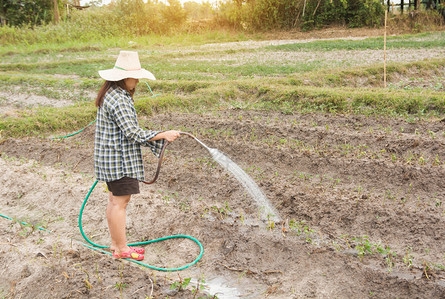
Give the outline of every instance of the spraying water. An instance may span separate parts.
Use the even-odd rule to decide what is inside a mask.
[[[240,182],[252,197],[257,203],[260,209],[261,215],[261,220],[271,220],[279,223],[280,219],[278,213],[270,203],[267,198],[256,183],[252,179],[248,174],[244,172],[241,168],[228,157],[221,152],[217,149],[209,147],[192,135],[185,133],[184,134],[188,135],[193,138],[199,143],[206,149],[208,150],[214,160],[221,166],[226,170],[233,174],[236,179]]]

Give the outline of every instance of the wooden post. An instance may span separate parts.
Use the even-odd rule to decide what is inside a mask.
[[[388,87],[387,86],[386,77],[386,45],[387,27],[387,15],[388,13],[386,9],[385,11],[384,29],[384,72],[383,76],[384,82],[384,88]]]
[[[302,16],[304,19],[305,14],[306,0],[304,0],[303,10],[302,12]]]
[[[58,24],[59,23],[60,15],[59,16],[58,2],[57,0],[53,0],[53,4],[54,8],[53,6],[54,20],[54,24]]]

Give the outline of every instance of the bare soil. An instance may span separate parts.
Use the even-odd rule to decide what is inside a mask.
[[[60,140],[42,138],[6,139],[0,145],[0,176],[1,213],[12,219],[0,219],[0,259],[1,269],[0,298],[186,298],[445,298],[445,261],[443,239],[445,228],[444,183],[445,179],[444,124],[442,120],[406,120],[394,118],[323,114],[288,114],[232,109],[204,114],[158,114],[149,119],[141,118],[141,124],[157,128],[186,128],[208,146],[220,150],[251,176],[279,214],[280,221],[272,222],[260,218],[261,208],[234,176],[214,162],[208,151],[191,138],[184,136],[167,147],[157,183],[150,185],[141,184],[141,194],[134,196],[128,208],[127,230],[130,241],[135,242],[177,234],[186,234],[197,238],[204,246],[204,255],[197,264],[178,272],[155,271],[124,260],[113,260],[109,255],[86,247],[78,226],[78,215],[83,201],[94,181],[92,156],[94,125],[73,137]],[[189,240],[174,239],[146,246],[146,263],[160,267],[179,267],[193,261],[199,253],[198,246]],[[83,216],[83,228],[89,239],[108,246],[109,239],[104,216],[107,196],[103,183],[99,183],[91,194]],[[157,160],[145,151],[147,181],[155,174]],[[188,287],[171,289],[188,278],[193,278]]]

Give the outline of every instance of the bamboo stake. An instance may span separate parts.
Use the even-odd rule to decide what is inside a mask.
[[[386,73],[386,45],[387,27],[387,9],[385,9],[385,13],[384,28],[384,75],[383,73],[384,81],[384,88],[388,87],[387,86]]]

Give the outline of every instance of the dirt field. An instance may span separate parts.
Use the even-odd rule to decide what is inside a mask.
[[[443,240],[445,229],[444,183],[445,179],[444,124],[442,120],[421,121],[347,115],[315,114],[287,115],[275,113],[232,109],[204,114],[159,114],[150,119],[140,118],[141,125],[157,128],[185,128],[207,145],[224,153],[249,174],[276,210],[281,221],[274,222],[260,219],[262,209],[235,177],[215,162],[209,152],[191,138],[184,136],[167,147],[158,181],[152,185],[141,185],[141,193],[133,198],[128,209],[127,229],[130,241],[135,242],[177,234],[186,234],[197,238],[204,246],[204,255],[197,264],[178,272],[163,272],[145,268],[130,262],[113,260],[109,255],[86,248],[78,227],[79,210],[88,191],[94,182],[92,153],[94,126],[73,137],[61,140],[42,138],[6,139],[0,145],[1,197],[0,212],[12,219],[0,219],[0,259],[1,269],[0,298],[208,298],[445,298],[445,254]],[[189,240],[176,239],[148,245],[145,262],[160,267],[178,267],[193,261],[199,253],[198,246]],[[83,215],[83,228],[88,237],[98,244],[109,244],[104,214],[107,197],[103,183],[99,183],[92,193]],[[154,176],[157,160],[145,150],[147,180]],[[189,278],[193,278],[185,289],[177,286]]]

